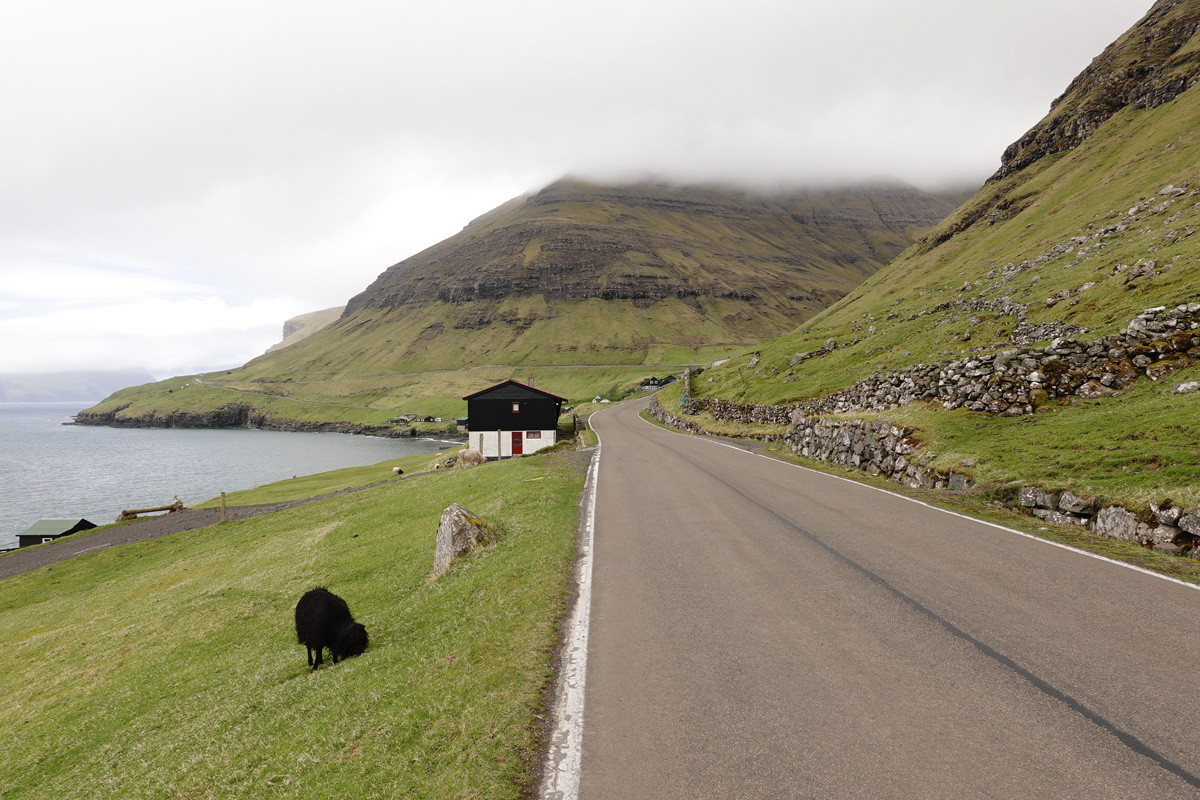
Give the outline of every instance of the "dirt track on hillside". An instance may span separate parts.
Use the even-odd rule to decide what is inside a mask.
[[[220,508],[191,509],[138,519],[125,524],[91,532],[74,534],[44,545],[16,550],[0,557],[0,580],[26,572],[50,566],[81,554],[116,546],[209,526],[220,521]],[[226,521],[232,521],[257,516],[390,482],[384,481],[368,486],[353,488],[302,500],[251,506],[229,506],[226,510]]]

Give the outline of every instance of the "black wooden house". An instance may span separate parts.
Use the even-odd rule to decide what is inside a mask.
[[[513,380],[509,380],[462,398],[467,402],[468,410],[467,422],[468,446],[479,451],[490,460],[531,453],[554,444],[556,440],[558,421],[565,399],[553,394]]]

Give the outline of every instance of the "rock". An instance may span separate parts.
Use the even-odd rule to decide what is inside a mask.
[[[1060,525],[1065,525],[1069,524],[1078,525],[1084,525],[1085,521],[1072,515],[1041,508],[1038,508],[1033,511],[1033,515],[1051,524]]]
[[[1200,382],[1188,382],[1177,385],[1173,391],[1176,394],[1185,394],[1200,390]]]
[[[1019,505],[1029,508],[1039,508],[1052,511],[1056,508],[1059,495],[1056,493],[1048,493],[1038,487],[1022,487],[1018,494],[1018,501]]]
[[[1200,508],[1198,508],[1180,517],[1177,524],[1181,529],[1191,534],[1200,536]]]
[[[1158,522],[1163,525],[1168,525],[1177,526],[1182,515],[1182,509],[1178,507],[1171,505],[1169,500],[1164,501],[1165,505],[1161,506],[1152,501],[1150,505],[1151,510]]]
[[[1180,533],[1180,529],[1174,526],[1168,525],[1160,525],[1152,527],[1143,525],[1144,531],[1139,530],[1139,540],[1144,544],[1153,547],[1157,550],[1159,546],[1172,544],[1175,539]]]
[[[1159,362],[1146,368],[1146,376],[1153,381],[1157,381],[1170,374],[1173,370],[1172,366],[1167,363]]]
[[[951,472],[948,479],[949,488],[954,491],[963,491],[969,488],[969,481],[966,475],[955,472]]]
[[[1169,543],[1163,543],[1155,544],[1152,549],[1156,552],[1177,556],[1182,555],[1182,549],[1176,545],[1168,542]]]
[[[1086,399],[1092,399],[1104,396],[1111,396],[1116,392],[1096,380],[1091,380],[1079,387],[1076,393],[1079,397]]]
[[[1091,515],[1095,510],[1095,503],[1094,499],[1079,497],[1068,491],[1063,491],[1059,496],[1058,509],[1064,512],[1081,515]]]
[[[1107,538],[1126,541],[1138,541],[1138,527],[1145,524],[1139,522],[1135,514],[1120,506],[1109,506],[1102,509],[1093,517],[1092,526],[1094,532]]]
[[[434,562],[434,576],[442,574],[449,566],[454,558],[470,552],[479,541],[484,539],[486,535],[482,528],[482,522],[479,517],[455,502],[444,511],[438,527]]]

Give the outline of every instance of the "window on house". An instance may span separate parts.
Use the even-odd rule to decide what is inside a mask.
[[[519,402],[512,402],[512,413],[519,413],[520,409],[520,405]]]
[[[529,431],[525,433],[527,439],[541,439],[541,431]]]
[[[47,543],[53,541],[53,537],[42,537],[42,543]]]

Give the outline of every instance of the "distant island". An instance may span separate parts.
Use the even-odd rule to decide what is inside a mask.
[[[0,403],[37,402],[86,402],[101,399],[122,388],[154,382],[156,378],[144,370],[97,370],[93,371],[72,371],[41,374],[0,374]]]

